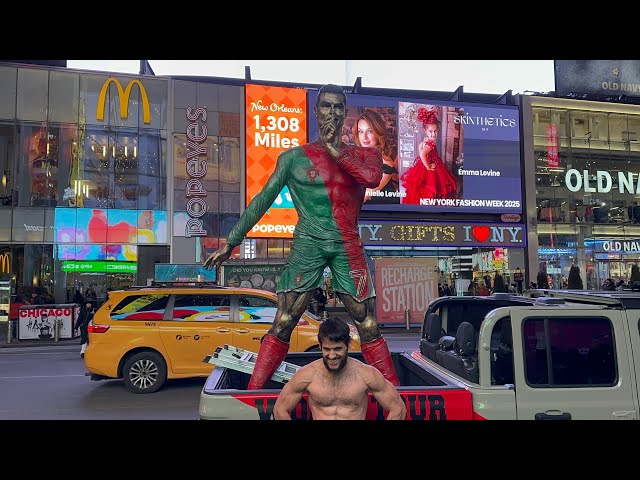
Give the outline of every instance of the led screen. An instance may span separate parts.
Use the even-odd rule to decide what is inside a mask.
[[[363,210],[421,212],[522,213],[519,123],[517,107],[501,105],[471,104],[347,94],[348,111],[342,133],[344,143],[375,147],[382,151],[384,166],[382,183],[366,193]],[[312,107],[316,104],[317,91],[310,91],[308,100],[309,108],[309,137],[311,141],[318,140],[318,130]]]
[[[95,209],[88,208],[56,208],[55,213],[54,227],[55,243],[111,243],[122,244],[135,243],[148,244],[167,243],[167,212],[158,210]]]
[[[55,246],[56,250],[56,258],[59,260],[98,260],[121,261],[129,261],[136,262],[138,259],[138,254],[137,245],[129,245],[131,244],[118,245],[74,244],[70,245],[59,244]]]
[[[216,269],[209,270],[198,264],[155,264],[155,269],[154,276],[156,281],[163,282],[215,282],[217,277],[217,273]]]
[[[282,151],[305,143],[307,138],[306,113],[306,90],[262,85],[246,85],[246,205],[260,192],[275,169],[277,157]],[[272,237],[291,238],[298,218],[287,186],[285,186],[265,214],[248,233],[246,237]]]

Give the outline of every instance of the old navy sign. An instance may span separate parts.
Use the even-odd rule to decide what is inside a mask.
[[[565,183],[568,189],[573,192],[577,192],[583,190],[588,193],[596,192],[601,193],[609,193],[612,189],[617,190],[621,193],[625,193],[640,194],[640,184],[638,172],[628,172],[618,171],[616,177],[612,177],[610,172],[597,170],[594,175],[587,170],[580,171],[576,169],[568,169],[565,175]]]
[[[526,248],[526,238],[524,224],[500,224],[467,222],[461,223],[445,222],[398,222],[382,220],[360,220],[359,225],[359,233],[364,245],[369,246],[447,246],[470,247],[477,246]]]
[[[619,241],[609,240],[595,243],[595,252],[629,253],[627,252],[635,253],[640,253],[640,240],[636,239],[632,240]]]

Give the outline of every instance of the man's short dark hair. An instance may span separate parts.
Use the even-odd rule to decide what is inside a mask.
[[[321,322],[318,333],[318,340],[321,346],[324,340],[339,343],[345,343],[348,347],[350,343],[350,330],[347,322],[339,317],[330,317]]]
[[[323,86],[319,89],[318,94],[316,98],[316,108],[318,104],[321,94],[332,93],[342,95],[344,99],[345,107],[346,105],[346,95],[344,91],[340,86],[333,84],[328,84]]]

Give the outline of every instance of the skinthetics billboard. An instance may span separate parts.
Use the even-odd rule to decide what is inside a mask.
[[[307,111],[306,103],[307,93],[305,89],[300,89],[258,85],[246,85],[246,206],[260,192],[275,169],[277,157],[283,151],[307,142]],[[268,237],[291,238],[298,218],[287,187],[285,186],[266,213],[248,233],[246,237]]]
[[[395,212],[399,211],[433,213],[463,212],[468,213],[522,213],[519,114],[516,106],[459,103],[353,94],[347,94],[348,111],[342,134],[343,142],[381,149],[384,164],[382,181],[379,186],[366,192],[363,210]],[[309,108],[309,137],[311,142],[318,139],[317,124],[310,119],[313,111]],[[308,105],[315,105],[318,91],[308,91]]]

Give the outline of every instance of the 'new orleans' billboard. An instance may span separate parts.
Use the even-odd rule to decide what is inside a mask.
[[[300,89],[255,85],[246,85],[246,205],[260,192],[275,169],[277,158],[282,151],[306,143],[307,139],[306,112],[306,90]],[[285,186],[266,213],[247,234],[248,237],[270,237],[291,238],[298,218],[287,187]]]

